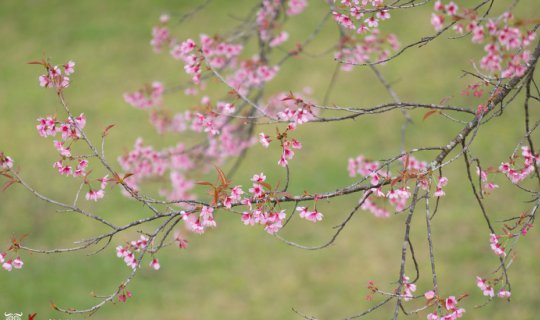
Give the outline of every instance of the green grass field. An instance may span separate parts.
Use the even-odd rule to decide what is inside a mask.
[[[0,65],[0,150],[13,157],[27,182],[48,196],[69,202],[78,185],[71,179],[59,177],[51,165],[57,156],[51,141],[39,137],[35,129],[37,117],[63,111],[53,91],[40,88],[37,79],[43,70],[25,63],[46,56],[58,64],[72,58],[77,64],[71,87],[65,93],[74,113],[85,112],[89,136],[97,141],[103,128],[116,123],[106,144],[109,162],[130,148],[139,135],[159,147],[175,141],[180,137],[155,135],[145,112],[133,109],[123,101],[122,93],[137,89],[144,83],[159,79],[172,86],[187,80],[181,65],[166,54],[155,55],[149,45],[151,28],[163,11],[178,16],[194,8],[199,1],[0,1],[0,39],[3,44]],[[405,215],[401,214],[384,221],[359,211],[334,245],[322,251],[304,251],[288,246],[257,228],[244,227],[237,215],[217,214],[218,228],[199,236],[191,235],[189,250],[164,249],[159,255],[162,267],[159,272],[144,267],[129,288],[135,295],[126,303],[108,304],[92,317],[102,319],[300,319],[290,308],[324,319],[339,319],[361,312],[382,298],[366,301],[366,284],[370,279],[389,291],[398,276]],[[509,272],[513,290],[511,303],[498,300],[476,311],[473,307],[485,301],[475,284],[475,275],[488,275],[499,263],[489,248],[488,231],[465,177],[462,159],[444,170],[450,181],[433,224],[439,283],[443,295],[471,294],[463,303],[469,319],[536,319],[540,289],[540,237],[536,228],[518,244],[516,259]],[[82,253],[43,256],[20,253],[26,264],[21,271],[0,272],[0,312],[38,313],[37,319],[82,319],[55,312],[49,302],[65,307],[86,308],[97,301],[90,294],[110,294],[130,271],[115,254],[114,246],[137,235],[133,232],[114,239],[110,247],[97,255],[87,256]],[[398,153],[402,115],[398,112],[341,123],[308,124],[297,130],[304,147],[291,163],[292,181],[291,192],[327,192],[353,182],[346,172],[347,158],[362,154],[378,160]],[[470,60],[480,58],[481,48],[470,44],[470,38],[454,40],[438,39],[421,49],[412,49],[380,69],[404,101],[437,102],[450,95],[452,104],[475,108],[479,101],[459,96],[467,81],[461,78],[461,69],[471,69]],[[94,224],[39,201],[18,185],[0,194],[0,250],[8,246],[11,235],[29,234],[24,244],[37,248],[68,247],[75,241],[104,231]],[[510,155],[523,132],[522,108],[518,103],[501,118],[482,129],[472,151],[496,167]],[[314,98],[321,101],[335,65],[331,55],[289,61],[266,92],[297,91],[308,85],[314,89]],[[255,1],[214,1],[202,12],[172,30],[178,38],[197,37],[199,33],[215,34],[249,12]],[[341,73],[330,101],[340,105],[366,106],[391,100],[368,68],[359,68],[350,73]],[[351,196],[319,206],[326,219],[318,225],[296,220],[282,234],[285,238],[309,245],[323,244],[332,234],[332,227],[343,220],[359,197]],[[407,148],[445,144],[461,127],[437,115],[422,122],[423,111],[412,111],[414,123],[407,131]],[[394,28],[403,45],[432,33],[429,23],[430,7],[395,13],[386,29]],[[113,189],[103,201],[84,205],[114,222],[134,220],[151,214]],[[235,183],[247,185],[252,174],[264,170],[272,182],[284,178],[276,164],[278,151],[257,147],[246,156],[245,165],[235,176]],[[496,181],[502,186],[485,202],[496,220],[515,215],[528,208],[527,200],[500,176]],[[411,235],[420,264],[421,277],[417,293],[432,289],[423,211],[414,216]],[[324,1],[311,1],[309,9],[292,22],[290,46],[310,33],[325,13]],[[308,50],[314,54],[329,48],[338,31],[330,24]],[[184,110],[194,101],[178,92],[166,97],[166,103],[171,109]],[[518,9],[528,18],[535,18],[540,7],[536,0],[527,0]],[[393,304],[365,318],[389,319]],[[434,155],[425,153],[423,161]],[[409,318],[424,319],[424,314]],[[274,131],[273,126],[260,129]]]

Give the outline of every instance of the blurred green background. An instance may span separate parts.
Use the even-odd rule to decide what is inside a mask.
[[[154,55],[150,46],[150,30],[164,11],[176,17],[191,10],[202,1],[0,1],[0,38],[2,44],[0,66],[0,150],[13,157],[23,176],[34,187],[51,197],[70,202],[77,183],[57,175],[51,164],[57,157],[51,141],[37,136],[35,118],[54,113],[65,117],[53,91],[39,88],[37,77],[43,70],[25,63],[46,56],[54,63],[76,60],[76,72],[66,96],[75,113],[84,112],[88,118],[88,134],[97,141],[104,126],[116,124],[107,142],[107,158],[116,165],[115,157],[130,149],[139,135],[159,148],[179,140],[179,136],[154,134],[146,113],[124,104],[122,94],[158,79],[171,86],[187,80],[181,65],[166,54]],[[108,304],[92,317],[98,319],[297,319],[291,308],[325,319],[338,319],[358,313],[375,303],[366,301],[366,285],[369,280],[390,291],[398,275],[403,232],[404,214],[383,221],[366,212],[358,212],[334,246],[314,252],[292,248],[265,233],[260,227],[244,227],[236,215],[217,214],[218,228],[200,236],[189,235],[189,250],[165,249],[159,254],[162,268],[158,273],[145,266],[129,287],[135,296],[125,304]],[[467,184],[462,159],[444,171],[450,182],[433,225],[439,283],[443,295],[471,294],[462,304],[471,319],[532,319],[537,317],[540,288],[540,237],[535,229],[517,246],[517,257],[509,272],[513,287],[511,303],[498,300],[476,311],[473,306],[485,301],[475,284],[475,275],[487,276],[499,263],[489,248],[488,231]],[[130,271],[115,255],[114,246],[137,236],[134,231],[114,239],[110,248],[92,257],[82,253],[43,256],[20,253],[26,264],[22,270],[0,273],[0,312],[38,313],[37,319],[81,319],[53,311],[51,301],[61,306],[83,308],[96,302],[89,293],[109,294]],[[347,158],[362,154],[378,160],[399,152],[401,115],[397,112],[341,123],[304,125],[296,133],[305,146],[291,163],[292,191],[327,192],[354,182],[346,173]],[[441,38],[420,49],[411,49],[399,59],[380,68],[404,101],[437,102],[449,97],[451,104],[475,108],[480,101],[460,96],[460,92],[472,79],[461,78],[461,69],[471,70],[470,61],[479,59],[482,47],[470,45],[469,38],[450,40]],[[0,248],[6,248],[12,235],[28,234],[25,245],[42,248],[66,247],[76,240],[97,234],[102,228],[73,214],[59,213],[16,185],[0,195]],[[483,166],[497,166],[510,155],[523,133],[523,109],[518,103],[500,118],[484,127],[473,147],[474,154],[484,159]],[[294,59],[285,64],[279,76],[270,84],[267,92],[300,91],[306,86],[314,88],[314,98],[321,102],[335,66],[330,53],[316,58]],[[214,1],[200,14],[180,25],[172,25],[174,35],[181,39],[225,31],[250,11],[255,1]],[[391,100],[368,68],[357,68],[351,73],[341,73],[329,101],[342,105],[366,106]],[[295,220],[281,235],[309,246],[323,243],[332,235],[332,226],[342,221],[359,196],[353,196],[320,205],[326,221],[315,225]],[[423,111],[412,111],[414,124],[408,128],[406,147],[444,145],[461,127],[437,115],[422,122]],[[429,24],[431,7],[392,13],[393,17],[382,29],[395,31],[403,45],[433,32]],[[124,222],[147,216],[148,212],[113,189],[102,202],[83,205],[115,223]],[[495,179],[502,186],[485,202],[494,220],[511,217],[528,208],[526,196],[517,192],[501,177]],[[278,150],[254,147],[234,181],[247,187],[250,175],[263,169],[273,183],[284,176],[276,165]],[[311,1],[307,11],[290,21],[288,49],[306,37],[326,13],[325,1]],[[418,294],[431,289],[424,215],[419,210],[413,219],[412,236],[421,269]],[[321,53],[334,43],[337,30],[331,21],[306,52]],[[194,101],[176,92],[166,97],[166,105],[173,110],[186,110]],[[529,19],[540,10],[537,0],[521,1],[518,9]],[[365,318],[370,319],[388,318],[393,304]],[[418,158],[428,161],[433,154],[426,153]],[[274,131],[271,126],[260,130]]]

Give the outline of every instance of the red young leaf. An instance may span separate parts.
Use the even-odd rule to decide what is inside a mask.
[[[199,182],[195,182],[195,184],[200,185],[205,185],[213,187],[215,186],[211,183],[206,181],[197,181]]]
[[[425,120],[434,114],[438,112],[438,110],[434,109],[432,110],[431,110],[425,113],[423,117],[423,120]]]
[[[217,167],[215,167],[218,174],[218,178],[220,182],[221,185],[224,186],[228,185],[229,183],[225,175],[221,169]]]
[[[110,124],[112,125],[107,126],[104,130],[102,134],[102,137],[104,137],[108,135],[108,131],[116,125],[114,124]]]
[[[2,190],[2,192],[8,189],[9,187],[17,182],[16,180],[10,180],[12,181],[8,181],[3,185]]]

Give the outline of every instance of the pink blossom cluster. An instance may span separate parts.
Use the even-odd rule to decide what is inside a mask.
[[[155,127],[157,132],[162,134],[168,132],[174,132],[178,133],[183,132],[189,129],[195,132],[206,132],[211,136],[220,134],[220,129],[226,126],[230,115],[234,114],[236,110],[234,103],[222,101],[218,101],[214,106],[206,95],[201,98],[201,107],[195,111],[187,111],[181,112],[171,115],[165,110],[152,110],[150,113],[150,121]]]
[[[500,187],[498,185],[492,182],[488,181],[488,172],[481,170],[478,166],[476,171],[482,182],[482,190],[483,194],[488,194],[495,189]]]
[[[383,0],[342,0],[339,11],[332,11],[335,20],[341,27],[355,32],[342,38],[335,55],[335,59],[345,62],[341,68],[345,71],[350,71],[355,64],[361,64],[376,61],[380,61],[389,58],[392,50],[397,51],[400,46],[399,42],[394,34],[385,35],[380,32],[378,23],[391,18],[389,11],[385,8]]]
[[[55,137],[57,133],[60,133],[64,141],[69,140],[67,139],[75,140],[79,139],[81,136],[80,130],[84,129],[86,122],[86,118],[82,112],[78,117],[72,118],[67,119],[63,122],[58,121],[55,116],[48,116],[44,118],[37,118],[38,124],[36,127],[39,135],[43,137],[47,137],[50,136]]]
[[[214,208],[206,206],[203,206],[200,211],[198,216],[193,212],[188,212],[182,211],[182,217],[184,222],[187,228],[191,231],[198,234],[203,234],[206,230],[208,228],[217,226],[213,216]]]
[[[39,76],[39,83],[41,87],[48,88],[54,88],[61,89],[66,88],[70,85],[70,80],[69,75],[74,73],[75,62],[70,60],[66,63],[60,67],[56,66],[52,66],[47,63],[39,63],[44,65],[47,69],[47,73]]]
[[[223,199],[223,204],[225,208],[231,208],[233,204],[238,203],[242,200],[242,196],[244,193],[241,186],[237,185],[231,189],[231,191],[230,195],[226,196],[224,200]]]
[[[83,130],[86,124],[86,118],[83,113],[74,118],[69,117],[66,121],[62,122],[58,121],[55,116],[48,116],[44,118],[38,118],[37,120],[39,124],[36,127],[39,135],[43,137],[53,136],[54,137],[59,133],[61,136],[62,141],[53,140],[54,148],[58,151],[61,158],[53,164],[53,168],[57,169],[61,175],[86,178],[86,169],[88,165],[88,160],[81,158],[74,157],[71,152],[71,147],[75,142],[81,138],[81,130]]]
[[[55,116],[48,116],[44,118],[37,118],[38,124],[36,128],[40,136],[45,137],[51,136],[54,137],[58,134],[61,134],[61,141],[57,140],[52,141],[61,158],[53,163],[53,167],[57,170],[60,175],[79,177],[83,179],[85,184],[89,185],[89,190],[85,196],[86,200],[91,200],[96,201],[103,198],[108,180],[107,176],[96,180],[101,183],[100,189],[93,189],[89,183],[87,168],[89,163],[86,158],[73,156],[71,150],[71,146],[82,137],[81,132],[86,125],[86,119],[85,115],[81,113],[80,115],[74,118],[69,117],[66,121],[62,122],[58,121]]]
[[[184,69],[187,74],[192,76],[193,83],[199,85],[201,81],[202,70],[201,65],[204,58],[213,68],[222,69],[227,67],[233,69],[236,65],[236,60],[238,56],[243,50],[243,46],[239,44],[235,44],[222,41],[217,37],[210,37],[204,34],[200,35],[200,49],[204,56],[201,56],[197,50],[197,44],[191,39],[186,40],[180,44],[176,44],[172,45],[171,54],[175,59],[184,61]]]
[[[270,81],[275,77],[279,70],[278,65],[270,66],[256,57],[252,57],[252,58],[241,61],[239,65],[232,74],[228,75],[226,79],[228,84],[236,90],[239,94],[245,95],[253,88],[257,88]]]
[[[406,207],[407,202],[411,195],[411,193],[408,186],[404,186],[396,189],[392,188],[385,195],[390,204],[392,204],[396,212],[402,212]],[[376,196],[383,197],[380,193],[382,192],[380,187],[376,189]]]
[[[7,255],[7,253],[0,253],[0,264],[2,264],[2,268],[7,271],[12,271],[12,269],[20,269],[23,267],[24,263],[19,256],[13,259],[6,259]]]
[[[377,202],[385,203],[389,203],[394,209],[397,212],[403,211],[407,206],[407,202],[411,195],[410,188],[405,185],[406,179],[402,177],[393,177],[389,170],[385,171],[381,171],[381,164],[377,161],[368,161],[363,155],[348,159],[348,172],[351,177],[358,175],[370,179],[370,183],[375,187],[371,189],[373,196],[365,200],[360,209],[371,212],[375,217],[389,217],[389,211]],[[400,159],[404,167],[403,176],[413,176],[423,190],[429,190],[429,179],[424,174],[427,169],[427,162],[420,161],[409,155],[405,156]],[[443,188],[449,180],[445,177],[441,176],[438,180],[434,196],[440,197],[445,195]],[[390,190],[383,192],[381,184],[386,181],[392,181]],[[394,187],[394,182],[402,181],[399,188]],[[374,200],[379,199],[379,201]]]
[[[344,28],[354,30],[358,33],[365,33],[370,31],[377,30],[380,21],[386,20],[390,18],[390,14],[388,10],[384,8],[384,0],[342,0],[341,3],[342,13],[334,10],[332,13],[336,22]],[[371,12],[368,17],[365,16],[366,12]],[[357,26],[354,21],[360,21]]]
[[[367,198],[361,206],[361,209],[365,211],[371,212],[375,217],[382,218],[388,218],[390,215],[389,211],[385,208],[377,204],[369,198]]]
[[[191,112],[187,111],[183,113],[177,113],[171,116],[170,113],[165,110],[161,109],[154,109],[150,111],[149,116],[150,123],[151,123],[159,134],[164,134],[170,132],[174,132],[178,133],[186,131],[187,127],[186,122],[186,118],[191,117]]]
[[[251,197],[240,200],[240,203],[248,207],[250,209],[243,212],[241,219],[245,225],[253,225],[258,224],[263,225],[265,230],[270,234],[275,234],[282,228],[284,219],[286,218],[285,210],[274,211],[272,205],[268,210],[265,206],[269,197],[268,191],[270,191],[270,186],[265,182],[266,177],[263,173],[253,175],[251,180],[253,183],[252,187],[247,190],[251,193]],[[254,203],[256,207],[252,207]]]
[[[121,302],[125,303],[127,300],[127,299],[132,297],[132,292],[130,291],[125,290],[120,294],[118,296],[118,301]]]
[[[348,172],[350,177],[354,177],[358,174],[364,177],[370,177],[370,181],[372,185],[378,185],[381,183],[381,179],[388,178],[390,174],[381,170],[380,169],[380,163],[377,161],[370,161],[366,159],[363,155],[360,155],[355,158],[350,158],[348,161]]]
[[[168,16],[161,16],[159,25],[153,28],[151,45],[153,46],[155,52],[160,52],[164,47],[169,47],[171,56],[175,59],[183,61],[184,65],[184,71],[191,76],[192,83],[200,87],[203,86],[201,79],[203,69],[202,64],[205,59],[212,67],[220,69],[236,67],[236,59],[243,49],[243,45],[225,42],[220,40],[219,37],[210,37],[204,34],[200,34],[200,42],[199,46],[193,39],[188,39],[184,41],[179,41],[172,36],[169,30],[166,26],[169,20]],[[196,93],[196,88],[190,87],[185,91],[187,95]]]
[[[297,125],[299,125],[309,121],[314,118],[312,111],[312,106],[310,103],[299,97],[294,97],[291,93],[280,100],[288,105],[292,104],[296,107],[285,107],[284,111],[277,112],[278,119],[289,122],[285,132],[282,133],[278,132],[275,138],[281,142],[282,153],[278,162],[279,165],[285,167],[288,165],[288,160],[290,160],[294,157],[294,153],[293,149],[301,149],[302,145],[301,142],[294,138],[289,138],[287,133],[294,131]],[[259,142],[265,147],[267,148],[272,140],[271,137],[262,132],[258,137]],[[271,110],[276,111],[275,106]]]
[[[160,195],[164,196],[168,201],[185,200],[194,200],[197,198],[191,192],[195,184],[193,180],[187,178],[181,171],[171,170],[169,176],[171,190],[163,189],[160,190]],[[187,207],[181,203],[177,204],[182,207]]]
[[[524,146],[522,147],[523,167],[521,168],[515,168],[515,161],[509,163],[505,162],[501,163],[499,170],[503,173],[509,178],[512,183],[516,184],[520,182],[525,179],[528,175],[534,171],[534,166],[540,164],[540,154],[534,154],[529,147]]]
[[[286,15],[291,16],[297,15],[303,12],[307,6],[308,4],[307,0],[289,0],[287,3]]]
[[[288,121],[292,121],[296,124],[300,124],[297,122],[303,119],[302,123],[315,119],[318,113],[315,107],[315,103],[311,97],[313,92],[310,87],[306,87],[300,92],[280,92],[269,97],[265,105],[265,112],[267,116],[273,119],[282,117]],[[298,113],[299,108],[304,110],[302,112]]]
[[[134,240],[130,242],[123,246],[117,246],[116,251],[117,257],[122,258],[126,264],[128,266],[134,269],[137,267],[137,258],[134,252],[139,252],[144,249],[148,246],[148,238],[142,234],[138,240]]]
[[[416,290],[417,289],[415,284],[410,282],[410,281],[409,277],[405,276],[404,276],[402,280],[403,288],[404,294],[403,292],[402,298],[403,296],[404,301],[408,301],[412,300],[414,296],[413,294]]]
[[[186,249],[188,246],[189,241],[184,238],[181,234],[180,232],[176,231],[174,235],[174,240],[179,249]]]
[[[431,22],[436,31],[440,31],[444,28],[445,17],[449,17],[463,21],[455,24],[453,28],[458,34],[464,34],[466,31],[472,35],[471,39],[473,43],[486,43],[484,46],[485,56],[480,59],[480,67],[489,72],[497,73],[503,78],[508,78],[516,76],[521,76],[525,73],[530,55],[530,51],[525,49],[531,44],[535,37],[535,32],[532,30],[522,30],[519,28],[520,22],[515,20],[513,16],[510,12],[505,12],[499,17],[492,19],[485,19],[476,15],[473,10],[465,10],[461,13],[458,13],[458,7],[453,1],[445,5],[440,1],[436,1],[434,9],[437,12],[432,14]]]
[[[288,121],[290,124],[288,128],[290,130],[294,130],[297,125],[301,125],[315,118],[313,113],[309,105],[304,103],[302,101],[298,103],[296,108],[286,108],[282,111],[277,114],[278,118],[283,121]]]
[[[296,209],[299,213],[300,217],[309,221],[314,222],[322,221],[324,215],[315,208],[313,210],[309,210],[309,208],[307,207],[297,207]]]
[[[478,287],[482,291],[484,296],[491,298],[495,297],[495,291],[491,283],[486,279],[485,279],[478,276],[476,278],[476,283]],[[503,288],[502,287],[497,294],[498,297],[503,299],[507,299],[511,296],[511,292]]]
[[[244,150],[252,145],[255,141],[248,136],[242,134],[243,130],[242,124],[237,122],[227,122],[227,113],[233,112],[234,108],[233,104],[218,101],[217,108],[221,112],[195,112],[188,111],[177,115],[169,128],[161,128],[165,130],[190,130],[196,132],[206,132],[208,141],[204,146],[197,147],[187,151],[185,146],[181,144],[161,150],[156,150],[149,146],[145,146],[141,138],[137,139],[133,149],[118,159],[124,171],[133,175],[125,180],[130,187],[137,190],[140,182],[145,179],[155,177],[162,177],[170,170],[171,191],[161,190],[161,194],[171,201],[182,199],[194,199],[194,196],[188,193],[193,188],[193,182],[185,177],[185,173],[194,167],[195,162],[204,159],[203,171],[212,168],[212,164],[221,165],[226,159],[239,155]],[[211,107],[210,103],[203,98],[207,102],[206,107]]]
[[[185,170],[191,168],[192,164],[190,160],[183,154],[184,146],[180,144],[173,148],[167,149],[163,151],[157,151],[151,146],[145,146],[142,138],[138,138],[133,146],[135,148],[117,159],[124,171],[133,174],[124,181],[133,189],[138,190],[138,186],[139,182],[146,178],[158,177],[163,176],[168,169],[172,168]]]
[[[434,8],[437,13],[432,13],[431,18],[431,23],[433,27],[434,27],[436,31],[440,31],[443,29],[446,16],[451,16],[449,17],[456,16],[459,8],[454,2],[450,2],[445,5],[439,0],[434,3]]]
[[[279,160],[278,159],[278,164],[283,167],[286,167],[288,164],[288,160],[290,160],[294,157],[294,153],[293,149],[300,149],[302,148],[302,144],[297,140],[293,138],[294,139],[288,139],[284,137],[282,139],[282,153]]]
[[[431,313],[427,315],[427,320],[453,320],[461,318],[465,312],[465,309],[457,307],[458,301],[455,296],[450,296],[444,300],[444,308],[447,310],[443,310],[444,315],[439,315],[436,311]],[[426,299],[431,300],[434,296],[434,291],[430,291],[425,294]]]
[[[131,93],[125,93],[123,97],[124,97],[125,102],[136,108],[143,109],[152,108],[150,107],[159,106],[162,102],[162,96],[164,92],[164,87],[162,83],[156,81],[149,85],[148,85],[141,89]]]
[[[170,19],[169,15],[164,14],[160,16],[160,23],[158,26],[154,26],[152,30],[152,38],[150,43],[156,53],[161,52],[162,48],[169,44],[171,35],[169,30],[166,25]]]
[[[268,43],[270,47],[275,47],[280,45],[288,39],[288,33],[285,31],[280,31],[282,26],[278,20],[278,16],[283,8],[286,8],[284,13],[288,16],[298,15],[304,11],[307,5],[307,0],[288,0],[285,7],[281,0],[263,0],[261,6],[256,15],[256,21],[260,38],[263,41]]]
[[[447,184],[448,180],[446,177],[441,177],[443,176],[439,177],[438,182],[436,187],[436,191],[434,192],[434,196],[439,197],[444,196],[445,194],[445,192],[441,189]]]
[[[400,44],[397,38],[394,34],[382,35],[376,28],[362,38],[353,37],[344,39],[338,48],[340,49],[335,54],[335,59],[344,62],[341,68],[344,71],[351,71],[355,64],[362,64],[375,61],[381,61],[389,58],[391,54],[391,50],[396,51],[400,48]]]
[[[100,184],[100,188],[98,189],[93,189],[90,185],[90,190],[87,192],[85,196],[86,200],[91,200],[96,201],[103,198],[105,194],[105,189],[109,181],[108,176],[109,175],[107,175],[102,178],[96,179]],[[88,186],[89,185],[91,183],[87,182]]]
[[[264,230],[270,234],[274,234],[278,232],[283,226],[283,221],[285,220],[286,216],[285,210],[275,211],[266,211],[258,208],[252,209],[250,206],[250,210],[243,212],[242,216],[242,220],[245,225],[252,225],[259,224],[264,226]]]
[[[467,88],[462,91],[460,95],[467,96],[471,95],[471,91],[473,96],[478,98],[483,96],[484,92],[484,90],[481,85],[487,86],[487,83],[483,82],[478,82],[471,84],[467,85]]]
[[[490,234],[490,246],[494,253],[499,256],[504,257],[506,256],[505,247],[504,249],[503,245],[499,242],[500,236],[494,234]]]

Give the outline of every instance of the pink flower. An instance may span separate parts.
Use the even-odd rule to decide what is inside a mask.
[[[246,225],[255,225],[256,222],[255,219],[254,215],[250,212],[243,212],[242,217],[241,219],[245,226]]]
[[[377,11],[377,15],[376,13],[377,18],[381,20],[386,20],[391,18],[390,14],[388,10],[382,10],[378,12]]]
[[[239,200],[241,199],[241,195],[245,193],[244,192],[239,184],[231,189],[231,198],[235,200]]]
[[[300,212],[300,217],[312,222],[317,222],[322,220],[323,216],[324,215],[316,210],[316,209],[312,211],[309,211],[307,207],[298,207],[296,210]]]
[[[104,191],[102,190],[92,190],[92,189],[85,195],[86,200],[90,201],[91,200],[96,201],[103,198],[104,196]]]
[[[71,60],[65,64],[63,65],[64,71],[64,73],[67,75],[69,75],[75,72],[74,71],[75,62]]]
[[[256,182],[262,182],[266,180],[266,176],[261,172],[260,174],[256,174],[252,177],[251,181]]]
[[[451,310],[455,309],[457,305],[457,301],[455,297],[453,296],[449,296],[445,301],[445,306],[447,310]]]
[[[109,180],[108,178],[108,174],[106,175],[102,178],[96,180],[99,181],[101,183],[100,187],[101,189],[105,189],[107,185]],[[81,166],[81,164],[78,165]]]
[[[264,191],[261,185],[255,183],[254,185],[253,183],[253,187],[248,190],[251,193],[255,196],[259,198],[263,196],[264,195]]]
[[[511,296],[511,292],[507,290],[503,289],[502,289],[497,293],[499,294],[497,294],[499,298],[509,298]]]
[[[449,2],[445,7],[447,14],[452,15],[456,15],[458,10],[458,6],[453,2]]]
[[[481,278],[477,276],[476,278],[477,282],[476,283],[478,287],[482,290],[484,290],[486,288],[487,284],[486,279]]]
[[[12,264],[12,262],[13,261],[9,260],[7,261],[2,264],[2,268],[6,270],[7,271],[11,271],[13,267]]]
[[[20,258],[21,257],[18,257],[12,261],[12,266],[16,269],[21,269],[23,267],[24,263]]]
[[[289,35],[287,32],[283,31],[276,36],[269,42],[269,46],[271,47],[275,47],[280,45],[286,41],[288,40]]]
[[[403,277],[403,281],[404,293],[403,298],[405,301],[409,301],[412,300],[413,296],[413,294],[416,290],[416,286],[414,283],[410,283],[409,281],[409,277],[405,276]]]
[[[488,285],[488,287],[487,285],[483,291],[483,295],[485,296],[494,297],[494,291],[493,287],[492,287]]]
[[[504,257],[506,255],[504,247],[500,244],[498,240],[499,238],[500,237],[494,234],[490,234],[490,246],[496,255]]]
[[[175,232],[174,237],[175,242],[176,242],[178,247],[181,249],[186,249],[188,246],[188,241],[182,237],[182,236],[179,232]]]
[[[123,246],[117,246],[116,249],[117,257],[119,257],[120,258],[126,256],[129,251]]]
[[[269,144],[271,141],[270,136],[266,135],[262,132],[259,135],[259,142],[264,146],[262,147],[268,148]]]
[[[284,154],[282,154],[282,155],[278,161],[278,165],[283,166],[281,167],[286,167],[288,163],[288,162]]]
[[[153,259],[150,263],[150,267],[154,269],[155,270],[159,270],[160,268],[160,264],[157,258],[153,258]]]
[[[427,315],[427,320],[439,320],[439,318],[437,314],[437,312],[434,312]]]
[[[304,11],[304,10],[308,3],[307,0],[289,0],[288,3],[287,10],[286,12],[288,16],[292,16],[297,15]]]
[[[168,21],[170,20],[170,16],[167,14],[161,14],[159,18],[160,23],[164,24],[169,22]]]
[[[444,22],[444,18],[442,15],[438,15],[434,13],[433,13],[431,17],[431,23],[433,27],[434,27],[436,31],[439,31],[443,29]]]
[[[0,168],[4,169],[8,169],[12,168],[13,164],[13,160],[8,156],[6,156],[1,153],[0,154]]]
[[[378,27],[378,19],[374,16],[372,16],[364,20],[364,21],[369,27],[374,28]]]
[[[435,292],[432,290],[428,291],[424,294],[424,297],[428,300],[430,300],[434,298],[435,296]]]
[[[38,78],[41,87],[48,88],[52,86],[52,82],[50,78],[46,75],[42,75]]]

